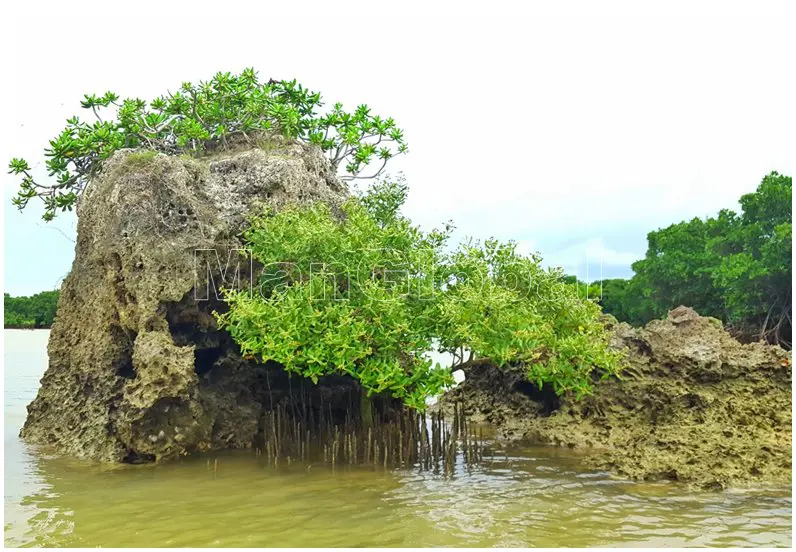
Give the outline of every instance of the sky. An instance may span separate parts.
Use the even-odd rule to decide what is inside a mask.
[[[714,3],[710,6],[670,1],[662,5],[617,4],[518,11],[416,8],[348,10],[338,1],[334,11],[300,16],[273,11],[251,12],[228,7],[225,14],[194,1],[193,16],[179,16],[163,4],[155,16],[144,1],[139,9],[117,14],[105,3],[103,10],[34,10],[3,20],[4,74],[15,76],[3,85],[1,162],[24,156],[44,179],[42,150],[72,115],[89,115],[78,106],[83,94],[113,91],[124,97],[153,98],[186,82],[207,79],[216,72],[255,67],[263,78],[294,79],[321,93],[329,105],[339,101],[350,108],[366,102],[374,113],[393,117],[405,131],[410,153],[390,161],[389,173],[403,172],[411,191],[404,213],[427,230],[453,219],[456,241],[466,236],[517,241],[522,252],[539,252],[544,260],[584,279],[588,265],[589,279],[632,276],[631,263],[645,255],[647,232],[687,219],[712,215],[722,208],[737,208],[738,197],[753,190],[768,171],[793,174],[793,14],[789,2]],[[58,287],[73,261],[76,219],[68,214],[45,224],[37,204],[20,213],[10,203],[18,182],[4,174],[4,291],[18,296]]]

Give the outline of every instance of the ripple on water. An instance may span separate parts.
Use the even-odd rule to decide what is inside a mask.
[[[412,470],[383,471],[365,467],[333,470],[319,466],[270,467],[250,453],[219,453],[217,471],[202,456],[156,466],[128,466],[114,470],[48,454],[19,442],[17,435],[24,418],[26,404],[33,398],[46,365],[46,332],[23,332],[10,335],[6,330],[5,375],[5,541],[7,545],[92,546],[318,546],[339,547],[377,546],[406,547],[433,546],[791,546],[791,489],[723,493],[691,492],[673,483],[631,483],[582,468],[578,457],[566,450],[514,447],[508,450],[500,448],[478,468],[468,471],[461,462],[453,478]]]

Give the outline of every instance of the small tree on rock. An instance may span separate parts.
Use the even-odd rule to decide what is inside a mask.
[[[86,95],[80,105],[93,113],[94,121],[87,122],[75,117],[68,119],[65,129],[51,141],[45,151],[47,171],[55,182],[39,182],[34,177],[26,159],[14,158],[9,165],[9,173],[21,176],[20,189],[12,202],[22,211],[32,198],[40,198],[45,204],[44,220],[50,221],[60,212],[73,209],[90,179],[98,173],[104,160],[121,148],[144,148],[171,154],[197,154],[208,150],[228,147],[232,140],[255,142],[270,133],[315,144],[327,153],[334,168],[344,168],[343,180],[379,176],[391,158],[408,151],[403,132],[392,118],[385,118],[372,114],[368,106],[360,104],[354,112],[346,112],[338,102],[326,114],[319,111],[323,104],[320,93],[310,91],[295,81],[260,81],[254,69],[246,69],[238,75],[218,72],[211,80],[193,84],[185,81],[176,92],[169,92],[149,102],[136,98],[120,99],[116,93],[109,91],[102,95]]]

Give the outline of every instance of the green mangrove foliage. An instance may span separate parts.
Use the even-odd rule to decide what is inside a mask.
[[[610,314],[619,320],[627,322],[634,326],[642,326],[654,319],[665,315],[667,311],[680,305],[672,305],[665,308],[657,307],[650,296],[651,290],[641,277],[628,279],[610,279],[602,282],[601,291],[599,285],[590,287],[590,297],[597,298],[605,313]]]
[[[13,297],[4,292],[4,328],[50,328],[55,316],[59,291],[46,291],[27,297]]]
[[[610,314],[620,321],[629,323],[634,326],[642,326],[654,319],[666,314],[666,310],[661,311],[655,307],[650,297],[650,289],[644,286],[640,278],[623,279],[617,278],[588,282],[579,281],[575,275],[565,275],[562,280],[575,288],[580,297],[594,301],[602,307],[604,313]]]
[[[699,313],[721,319],[735,334],[745,338],[761,338],[790,347],[792,340],[792,178],[773,172],[765,176],[755,192],[740,197],[741,214],[725,209],[714,217],[696,218],[648,233],[648,248],[645,258],[633,264],[634,276],[629,280],[604,281],[601,301],[604,311],[632,324],[642,325],[681,304],[694,307]],[[593,286],[589,291],[590,296],[597,297],[600,293]]]
[[[120,148],[146,148],[167,153],[195,153],[228,146],[231,140],[247,140],[262,139],[264,133],[278,133],[289,139],[306,141],[318,146],[327,153],[334,167],[342,166],[345,170],[344,179],[378,177],[391,157],[408,151],[403,133],[392,118],[383,118],[372,114],[367,105],[361,105],[353,112],[344,111],[341,103],[337,103],[326,113],[318,112],[323,104],[319,93],[310,91],[295,81],[260,81],[254,69],[245,69],[239,75],[218,72],[211,80],[195,85],[187,81],[175,92],[169,92],[149,102],[136,98],[120,99],[118,94],[86,95],[80,106],[92,112],[95,121],[87,122],[75,117],[68,119],[65,129],[51,141],[45,151],[47,172],[54,182],[40,182],[34,179],[29,163],[25,159],[13,158],[9,165],[9,173],[21,176],[20,188],[13,202],[20,210],[25,208],[31,199],[37,197],[45,203],[44,219],[50,221],[60,212],[73,209],[81,192],[101,167],[103,161]],[[105,114],[114,108],[116,113]]]
[[[607,332],[598,320],[599,306],[579,299],[573,287],[562,283],[558,272],[542,269],[539,258],[519,256],[512,244],[467,242],[451,253],[446,247],[452,226],[425,233],[399,212],[406,198],[406,186],[400,182],[375,183],[366,194],[348,200],[337,214],[324,204],[298,206],[256,217],[244,235],[254,259],[265,267],[254,294],[247,290],[225,290],[229,311],[218,315],[219,324],[229,332],[247,356],[279,362],[288,371],[313,379],[332,374],[349,374],[370,393],[388,393],[412,407],[422,410],[426,400],[452,382],[450,372],[424,357],[436,339],[442,351],[458,352],[460,364],[464,362],[462,350],[470,350],[470,359],[523,366],[528,379],[538,385],[551,384],[558,393],[588,394],[595,374],[608,375],[616,372],[618,356],[609,350]]]

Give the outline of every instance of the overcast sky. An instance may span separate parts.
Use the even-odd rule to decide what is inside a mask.
[[[76,32],[88,22],[53,13],[18,18],[4,33],[14,78],[4,83],[2,159],[25,157],[42,176],[42,149],[71,116],[89,114],[78,107],[83,94],[112,90],[121,95],[150,99],[185,82],[209,78],[218,70],[258,69],[262,78],[297,79],[322,94],[329,104],[340,101],[349,108],[367,102],[375,113],[393,117],[404,130],[411,152],[392,162],[390,172],[403,171],[412,190],[405,213],[428,230],[452,218],[457,227],[456,237],[516,239],[524,251],[539,251],[547,262],[583,276],[588,258],[591,278],[599,274],[601,258],[605,277],[631,276],[630,263],[644,256],[648,231],[688,218],[709,215],[722,208],[736,208],[739,195],[752,191],[770,170],[793,174],[793,21],[788,2],[770,2],[730,12],[703,10],[696,16],[685,7],[665,16],[615,10],[581,16],[544,12],[473,18],[384,15],[365,20],[324,17],[301,19],[236,12],[235,21],[226,22],[220,12],[211,19],[134,18],[110,12],[95,32]],[[75,218],[61,215],[54,223],[42,223],[38,205],[18,214],[10,204],[17,182],[4,176],[5,291],[19,296],[57,287],[72,265]],[[226,5],[214,3],[215,13]]]

